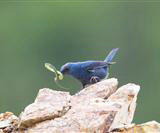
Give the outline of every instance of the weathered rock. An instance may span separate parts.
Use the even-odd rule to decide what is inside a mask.
[[[39,123],[36,123],[27,129],[26,132],[39,133],[43,132],[48,133],[52,132],[53,133],[96,133],[102,133],[107,132],[114,128],[115,127],[119,127],[125,124],[131,124],[131,123],[135,109],[136,103],[136,98],[139,90],[139,86],[133,84],[129,84],[124,86],[120,88],[116,91],[118,83],[116,79],[112,78],[114,79],[109,79],[90,86],[82,90],[78,93],[70,98],[70,104],[68,104],[72,107],[67,111],[65,113],[63,116],[60,116],[51,120],[44,120]]]
[[[110,133],[160,133],[160,123],[159,123],[155,121],[151,121],[143,124],[137,124],[139,125],[133,124],[130,125],[124,126],[120,128],[113,129]]]
[[[132,84],[128,84],[121,87],[117,90],[118,83],[117,79],[110,79],[104,80],[96,84],[87,87],[82,90],[76,94],[72,96],[67,92],[56,91],[48,89],[41,89],[39,92],[37,97],[33,103],[24,109],[24,112],[20,115],[20,119],[18,122],[17,126],[14,127],[14,130],[10,130],[14,133],[107,133],[111,132],[116,133],[125,133],[125,131],[131,131],[131,129],[135,128],[131,123],[135,112],[137,96],[140,88],[138,85]],[[149,129],[152,129],[158,126],[157,131],[160,129],[158,123],[149,123],[150,126]],[[1,127],[5,125],[5,130],[13,124],[8,124],[7,120],[5,123],[1,123]],[[140,131],[137,126],[135,131]],[[5,132],[4,127],[0,132]],[[149,132],[143,132],[146,133],[151,133]],[[145,127],[146,130],[146,124]]]
[[[45,88],[46,89],[41,89],[38,94],[37,98],[35,99],[34,103],[26,107],[24,111],[20,116],[20,123],[19,127],[22,128],[26,128],[32,126],[36,123],[47,120],[54,119],[54,118],[62,116],[69,110],[70,106],[70,99],[71,97],[68,92],[55,91]]]
[[[81,103],[82,105],[87,102],[88,102],[92,99],[97,98],[106,99],[117,90],[118,83],[117,79],[113,78],[112,79],[104,80],[100,82],[99,82],[96,84],[90,85],[89,87],[85,88],[78,93],[72,96],[71,101],[72,107],[74,107],[74,103],[76,107],[78,103],[79,104]]]
[[[4,112],[6,113],[1,113],[0,116],[0,133],[7,133],[11,132],[16,128],[17,128],[19,120],[17,116],[13,115],[13,113],[9,112]]]
[[[133,117],[135,112],[137,96],[140,89],[140,86],[133,84],[129,84],[125,85],[121,87],[113,94],[107,99],[107,103],[113,104],[119,108],[118,112],[117,112],[115,117],[111,125],[110,130],[115,128],[124,126],[125,125],[130,125],[133,119]]]

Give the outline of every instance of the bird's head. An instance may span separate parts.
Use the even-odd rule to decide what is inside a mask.
[[[71,65],[73,65],[71,63],[67,63],[61,67],[60,72],[63,74],[70,74]]]

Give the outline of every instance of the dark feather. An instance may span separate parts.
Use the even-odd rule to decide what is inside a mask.
[[[103,61],[88,61],[83,63],[81,64],[83,65],[81,65],[83,69],[84,69],[90,72],[93,72],[97,69],[103,68],[107,67],[108,63]]]

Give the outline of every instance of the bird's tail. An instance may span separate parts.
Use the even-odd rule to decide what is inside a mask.
[[[116,54],[119,49],[120,48],[116,48],[112,49],[112,50],[105,59],[104,61],[110,64],[110,65],[115,63],[116,62],[112,62],[112,60]]]

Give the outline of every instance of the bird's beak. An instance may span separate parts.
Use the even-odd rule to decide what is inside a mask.
[[[63,70],[60,70],[60,72],[64,75],[65,74]]]
[[[65,69],[61,69],[60,71],[63,75],[67,74],[67,70]]]
[[[60,71],[63,75],[64,73],[64,69],[60,69]]]

